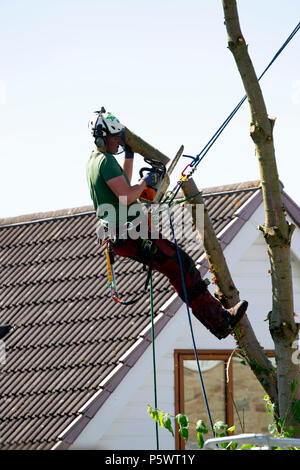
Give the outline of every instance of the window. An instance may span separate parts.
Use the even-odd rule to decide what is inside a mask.
[[[220,419],[230,426],[235,425],[235,434],[244,433],[268,433],[268,426],[271,422],[271,417],[267,414],[263,398],[266,393],[263,388],[247,365],[243,365],[239,357],[235,357],[231,350],[203,350],[197,352],[213,423]],[[210,425],[202,390],[196,361],[193,350],[175,350],[175,392],[176,414],[185,413],[191,422],[196,423],[198,419],[203,419],[210,430]],[[196,433],[192,425],[187,443],[176,433],[176,449],[198,449]],[[264,351],[270,358],[274,363],[274,351]],[[207,439],[213,437],[211,430],[205,437]]]

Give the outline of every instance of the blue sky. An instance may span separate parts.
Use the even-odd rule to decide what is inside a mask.
[[[171,158],[183,143],[187,154],[196,155],[244,95],[244,88],[228,47],[221,0],[151,0],[117,0],[105,2],[101,0],[12,0],[0,3],[0,37],[1,57],[0,82],[0,217],[5,217],[81,206],[91,204],[85,176],[85,164],[94,145],[86,127],[92,112],[103,105],[114,114],[130,129]],[[269,114],[277,118],[274,130],[275,146],[279,175],[289,195],[300,205],[299,123],[300,105],[300,31],[262,80],[261,84]],[[246,102],[199,166],[194,178],[199,188],[259,179],[259,169],[249,132],[250,112]],[[258,76],[300,20],[300,5],[298,0],[258,0],[246,1],[238,0],[241,26]],[[143,164],[143,158],[136,155],[134,183],[138,178],[138,170]],[[178,171],[186,164],[185,160],[178,167]]]

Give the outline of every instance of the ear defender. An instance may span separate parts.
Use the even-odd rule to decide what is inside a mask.
[[[99,123],[95,126],[94,131],[94,136],[95,138],[102,137],[100,138],[104,137],[103,132],[103,127],[101,123]]]
[[[96,137],[95,139],[95,143],[98,148],[102,151],[104,150],[105,146],[105,142],[103,138],[101,137]]]

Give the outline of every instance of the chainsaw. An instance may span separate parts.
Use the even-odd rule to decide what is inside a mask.
[[[143,191],[139,198],[140,202],[144,203],[157,204],[161,201],[164,195],[167,190],[170,183],[170,176],[182,153],[184,148],[182,145],[179,150],[167,169],[163,163],[159,161],[153,160],[148,158],[144,158],[145,162],[151,166],[141,168],[139,174],[142,179],[145,171],[150,172],[156,172],[158,175],[158,179],[157,183],[153,186],[147,186]]]
[[[153,203],[158,190],[161,185],[166,174],[166,168],[164,164],[158,161],[152,160],[145,158],[144,161],[151,166],[149,167],[145,167],[141,168],[139,172],[140,178],[143,178],[145,172],[152,172],[158,175],[157,183],[152,186],[146,186],[139,198],[141,202],[148,203]]]

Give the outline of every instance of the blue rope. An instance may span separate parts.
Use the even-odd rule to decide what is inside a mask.
[[[242,105],[247,98],[246,94],[242,99],[237,105],[227,118],[222,124],[213,136],[206,145],[201,151],[195,158],[195,160],[191,163],[191,167],[196,166],[200,163],[203,158],[227,125]],[[299,22],[288,38],[274,56],[270,62],[260,76],[259,75],[258,82],[262,78],[280,54],[284,49],[300,28],[300,22]]]
[[[170,211],[170,205],[167,213],[169,214],[170,226],[176,249],[179,262],[180,270],[185,301],[189,322],[191,334],[197,366],[203,393],[205,403],[209,419],[212,432],[215,438],[215,434],[209,406],[208,402],[204,383],[200,366],[198,356],[195,340],[192,324],[190,312],[188,304],[187,292],[184,277],[182,262],[180,253],[176,237]]]
[[[171,203],[178,193],[184,181],[180,181],[175,189],[171,193],[173,198],[168,203],[168,210],[171,230],[175,245],[179,262],[180,270],[185,301],[188,317],[191,334],[198,372],[202,388],[205,403],[213,435],[215,438],[215,433],[212,420],[204,383],[199,361],[195,340],[192,324],[190,312],[188,304],[187,292],[184,277],[182,262],[173,224],[170,211],[170,207]],[[190,166],[192,169],[187,177],[191,176],[191,175],[220,135],[247,98],[246,94],[215,133],[205,146],[196,157],[186,156],[192,158]],[[300,21],[285,42],[277,52],[271,61],[260,76],[259,75],[258,82],[263,76],[277,58],[286,46],[298,31],[300,28]],[[164,203],[168,201],[168,196],[163,202]],[[157,437],[157,449],[158,447],[158,435]],[[151,307],[153,308],[152,304],[153,300],[151,300]],[[152,340],[154,344],[154,336]],[[155,394],[155,396],[155,402],[157,399]],[[153,323],[152,325],[152,332],[153,330]],[[155,385],[155,391],[156,389],[156,383]],[[155,404],[156,408],[157,404]]]
[[[155,409],[157,410],[158,405],[157,398],[157,380],[156,369],[155,348],[155,344],[154,323],[154,315],[153,294],[153,293],[152,270],[150,270],[150,300],[151,314],[152,336],[152,357],[153,363],[154,385],[154,393]],[[158,427],[158,423],[155,419],[156,439],[156,450],[159,450],[159,442]]]

